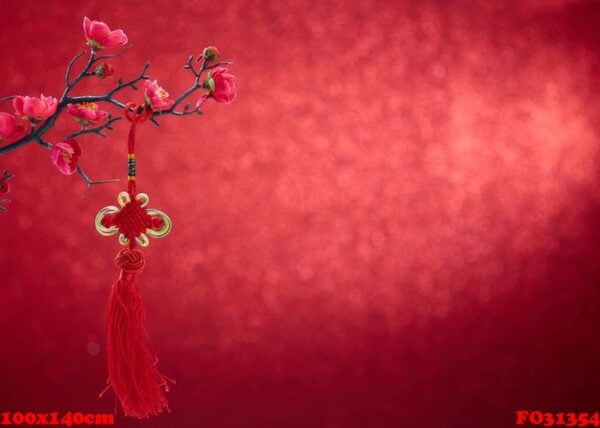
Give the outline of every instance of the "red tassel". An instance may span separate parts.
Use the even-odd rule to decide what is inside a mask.
[[[143,269],[145,262],[142,252],[136,249],[122,249],[115,259],[115,264],[122,270],[119,279],[113,284],[109,301],[108,328],[108,357],[109,381],[124,410],[125,415],[144,418],[161,413],[164,409],[169,410],[165,392],[169,390],[167,382],[171,380],[160,373],[156,366],[157,360],[150,348],[144,325],[145,313],[139,290],[134,281],[136,274]]]

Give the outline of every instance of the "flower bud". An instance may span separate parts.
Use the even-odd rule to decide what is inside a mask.
[[[206,61],[211,62],[217,61],[220,55],[220,54],[217,48],[213,46],[208,46],[210,47],[206,47],[203,51],[202,56]]]
[[[113,75],[114,73],[114,68],[108,63],[104,62],[104,63],[100,65],[95,69],[94,73],[98,78],[103,79],[104,79]]]
[[[213,78],[209,74],[206,78],[203,85],[205,89],[206,88],[211,94],[215,89],[215,82]]]

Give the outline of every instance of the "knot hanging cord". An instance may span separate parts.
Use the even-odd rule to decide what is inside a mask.
[[[136,192],[136,164],[135,147],[136,125],[139,123],[143,123],[151,117],[153,113],[152,109],[145,105],[140,105],[132,102],[126,103],[125,116],[131,123],[128,139],[128,192],[133,197]]]
[[[160,373],[157,367],[157,359],[151,347],[144,327],[145,313],[139,289],[135,281],[136,275],[142,271],[146,263],[144,256],[138,247],[146,247],[149,243],[148,236],[160,238],[167,235],[171,228],[171,220],[161,211],[147,208],[149,197],[144,193],[136,194],[136,164],[135,149],[136,125],[145,121],[152,116],[152,110],[132,103],[127,103],[124,115],[131,123],[128,139],[128,191],[120,193],[118,197],[119,207],[109,206],[101,209],[96,218],[96,228],[101,235],[108,236],[119,233],[119,242],[126,247],[116,255],[115,264],[120,270],[120,275],[112,287],[109,299],[107,344],[109,378],[107,389],[111,387],[120,401],[126,415],[143,418],[158,414],[165,409],[169,410],[165,393],[169,388],[168,383],[173,381]]]

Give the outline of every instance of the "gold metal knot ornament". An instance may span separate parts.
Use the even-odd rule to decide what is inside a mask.
[[[170,231],[172,227],[172,223],[169,217],[161,211],[147,208],[149,200],[148,194],[140,193],[135,196],[133,200],[128,192],[120,192],[117,198],[120,207],[112,206],[106,206],[99,211],[95,219],[95,226],[98,232],[104,236],[111,236],[120,232],[119,237],[119,242],[123,245],[128,245],[134,240],[140,246],[145,247],[149,245],[148,235],[155,238],[161,238],[167,235]]]

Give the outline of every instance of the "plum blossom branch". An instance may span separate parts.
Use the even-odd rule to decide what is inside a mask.
[[[80,96],[74,97],[65,96],[64,102],[72,103],[106,102],[113,104],[122,109],[125,109],[125,104],[115,99],[114,95],[120,91],[128,87],[135,88],[135,84],[143,80],[149,79],[146,73],[150,65],[148,61],[144,66],[142,72],[135,78],[124,83],[120,78],[117,85],[117,86],[103,95]]]
[[[39,142],[38,137],[42,136],[51,129],[66,107],[70,103],[99,102],[104,101],[112,104],[122,109],[126,106],[121,102],[114,98],[115,94],[128,87],[134,86],[137,82],[150,78],[145,74],[151,64],[146,63],[141,73],[137,78],[124,82],[119,82],[117,86],[103,95],[97,96],[89,96],[71,97],[67,94],[84,78],[93,74],[88,72],[95,62],[94,51],[91,50],[88,60],[85,66],[75,79],[66,85],[60,100],[57,105],[55,113],[48,117],[42,125],[36,128],[32,128],[32,132],[15,141],[0,148],[0,156],[11,152],[25,145],[35,141]],[[72,59],[67,68],[65,80],[68,80],[73,65],[81,56],[81,52]],[[7,97],[5,100],[13,99],[14,97]]]
[[[121,181],[118,179],[113,179],[93,180],[86,174],[81,166],[77,163],[76,169],[77,173],[82,179],[85,183],[88,190],[94,185],[103,184]],[[42,145],[48,149],[52,149],[53,145],[42,138],[38,136],[37,140],[38,144]],[[93,132],[93,129],[88,131]],[[118,120],[121,118],[114,118]],[[69,139],[68,137],[65,139]]]
[[[202,62],[199,70],[196,70],[193,64],[194,56],[190,55],[187,62],[183,67],[185,69],[189,69],[195,77],[193,84],[174,100],[173,104],[169,109],[155,112],[153,116],[168,114],[172,114],[178,116],[182,116],[194,114],[203,114],[199,109],[206,99],[205,97],[201,99],[193,109],[189,110],[189,105],[185,105],[183,111],[175,111],[176,107],[180,105],[185,99],[198,90],[205,87],[204,83],[200,82],[203,72],[221,66],[231,64],[229,61],[220,62],[215,64],[209,65],[211,63],[205,57],[201,57]]]
[[[140,73],[129,80],[119,79],[112,88],[101,94],[72,96],[71,93],[81,81],[94,76],[101,79],[114,75],[114,68],[106,61],[124,54],[132,47],[122,30],[111,31],[105,23],[84,18],[84,33],[90,49],[78,52],[67,64],[64,77],[65,86],[59,99],[42,95],[38,98],[16,95],[0,98],[0,102],[11,101],[15,109],[15,114],[0,112],[0,145],[0,157],[31,143],[50,149],[52,161],[62,173],[70,175],[77,172],[89,189],[92,185],[113,182],[119,180],[91,180],[78,163],[81,149],[76,139],[88,135],[107,137],[106,131],[113,130],[113,125],[123,117],[113,117],[106,111],[99,109],[98,103],[110,104],[122,110],[129,108],[118,96],[125,89],[138,90],[138,84],[143,82],[143,101],[138,108],[153,112],[148,119],[159,127],[158,117],[166,115],[181,116],[202,115],[201,107],[209,97],[220,103],[229,103],[235,99],[234,77],[223,66],[230,65],[228,61],[218,62],[219,52],[215,47],[207,47],[197,58],[191,54],[183,68],[194,74],[191,86],[172,99],[156,80],[151,81],[148,73],[150,62],[145,63]],[[65,111],[80,124],[80,129],[69,134],[60,142],[53,143],[45,139],[45,135],[51,130]],[[198,90],[201,94],[193,108],[188,101]],[[122,47],[117,52],[105,54],[103,49]],[[83,60],[79,72],[75,73],[74,69],[87,52],[87,58]],[[201,64],[196,70],[196,61]]]

